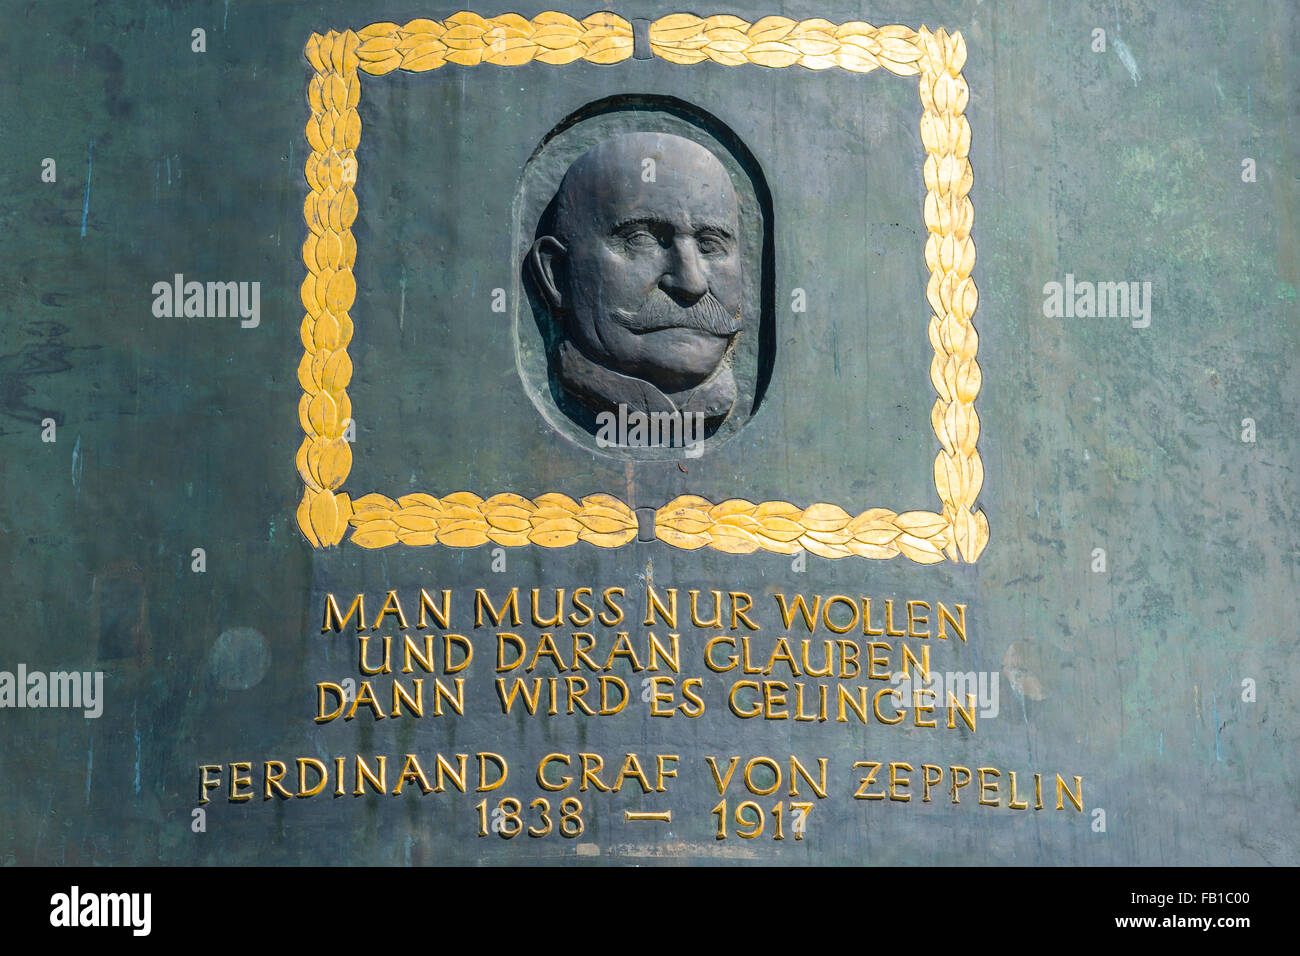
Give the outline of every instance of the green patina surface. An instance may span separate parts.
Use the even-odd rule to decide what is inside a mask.
[[[489,548],[311,549],[296,528],[298,420],[307,63],[301,49],[310,33],[460,9],[231,2],[32,4],[4,12],[0,232],[0,564],[11,622],[0,642],[0,669],[104,671],[104,712],[0,709],[0,860],[10,863],[667,862],[1158,864],[1297,864],[1297,355],[1296,7],[1282,2],[1209,6],[1135,2],[719,5],[694,11],[956,28],[966,37],[982,389],[977,404],[991,542],[976,566],[845,560],[690,552],[646,542],[622,548],[510,549],[498,574]],[[459,67],[362,79],[352,400],[359,431],[346,492],[608,493],[653,507],[678,494],[835,502],[847,508],[935,509],[918,99],[912,78],[633,60],[612,66]],[[757,158],[772,192],[777,354],[765,402],[742,432],[700,461],[624,465],[560,441],[537,414],[515,368],[512,317],[491,312],[491,289],[512,287],[512,204],[524,163],[555,124],[589,102],[622,94],[677,96],[719,118]],[[683,627],[683,676],[704,676],[709,709],[701,719],[647,717],[638,674],[621,671],[637,699],[617,717],[504,717],[494,700],[492,628],[472,628],[472,589],[626,587],[632,617],[647,584],[753,594],[769,640],[781,635],[775,591],[967,603],[968,642],[933,643],[936,672],[998,672],[1000,710],[975,732],[733,718],[724,697],[735,675],[709,675],[699,662],[704,632]],[[191,832],[200,764],[232,760],[496,750],[512,760],[511,794],[531,800],[535,762],[550,751],[682,756],[669,794],[585,794],[587,830],[581,840],[476,837],[476,794],[210,803],[205,834]],[[351,633],[320,635],[323,595],[453,589],[458,630],[476,643],[465,717],[314,723],[315,682],[356,676]],[[833,794],[814,809],[804,841],[717,841],[707,755],[828,757]],[[1085,813],[985,808],[971,786],[960,804],[852,800],[857,759],[1083,776]],[[151,286],[179,272],[188,279],[261,282],[261,325],[242,330],[237,319],[156,319]],[[1043,316],[1044,284],[1078,280],[1151,282],[1150,324]],[[673,809],[673,824],[624,824],[627,809]],[[633,0],[614,9],[629,20],[680,11]],[[581,5],[522,3],[513,11],[591,13]],[[793,289],[806,290],[808,312],[788,311]],[[57,182],[40,181],[43,158],[57,160]],[[191,30],[202,27],[208,51],[191,53]],[[44,418],[57,421],[57,442],[41,442]]]

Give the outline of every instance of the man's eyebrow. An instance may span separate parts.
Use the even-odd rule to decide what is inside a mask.
[[[624,219],[618,222],[611,228],[611,232],[619,232],[635,226],[655,225],[672,227],[672,223],[666,220],[651,216],[641,216]]]
[[[619,221],[611,227],[611,233],[618,233],[633,227],[652,225],[676,229],[675,225],[669,220],[647,215],[643,216],[630,217]],[[725,238],[729,239],[734,238],[733,230],[721,222],[709,219],[694,222],[692,231],[696,234],[706,231],[716,233]]]
[[[734,234],[731,228],[720,222],[712,220],[699,220],[692,222],[694,232],[697,233],[707,231],[716,233],[726,238],[733,238]]]

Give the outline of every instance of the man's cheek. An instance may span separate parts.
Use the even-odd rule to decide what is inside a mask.
[[[710,290],[728,313],[733,313],[742,306],[742,285],[739,275],[730,276],[724,275],[710,283]]]

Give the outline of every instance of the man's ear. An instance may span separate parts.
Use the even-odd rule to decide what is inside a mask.
[[[567,251],[564,245],[553,236],[542,236],[535,241],[528,254],[528,260],[535,280],[551,307],[557,311],[563,311],[565,305],[561,288],[560,274]]]

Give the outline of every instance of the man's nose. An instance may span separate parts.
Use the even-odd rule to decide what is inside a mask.
[[[675,298],[690,304],[702,297],[708,290],[708,280],[700,253],[693,239],[689,237],[683,237],[674,242],[669,271],[662,277],[660,284],[663,289]]]

